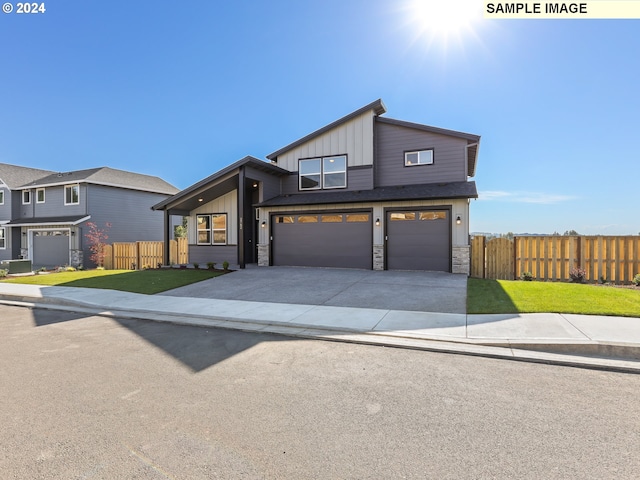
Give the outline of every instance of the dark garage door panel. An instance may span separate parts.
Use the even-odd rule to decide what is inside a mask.
[[[430,220],[420,220],[419,210],[416,210],[417,214],[415,220],[390,221],[390,212],[387,216],[387,269],[412,270],[450,271],[451,254],[450,241],[450,216],[447,210],[445,218]]]
[[[70,248],[69,237],[67,233],[56,235],[52,234],[52,232],[48,232],[44,235],[39,235],[37,231],[33,233],[33,264],[34,268],[62,266],[69,264],[69,256]]]
[[[345,222],[339,223],[278,223],[274,220],[273,227],[273,264],[283,266],[300,266],[354,268],[370,269],[372,265],[372,236],[371,217],[369,213],[369,221],[352,223]]]

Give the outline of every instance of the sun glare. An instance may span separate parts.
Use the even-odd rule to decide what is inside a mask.
[[[411,0],[407,5],[410,23],[416,27],[418,37],[425,38],[431,43],[440,42],[447,44],[453,41],[461,42],[466,34],[474,35],[477,25],[482,17],[482,3],[477,0]]]

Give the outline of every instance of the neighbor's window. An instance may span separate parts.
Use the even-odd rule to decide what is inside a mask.
[[[79,204],[79,185],[69,185],[65,186],[65,200],[64,205],[75,205]]]
[[[4,190],[0,190],[0,205],[4,204]]]
[[[347,164],[346,155],[320,158],[305,159],[299,161],[299,189],[302,190],[345,188],[347,184]]]
[[[4,227],[0,227],[0,249],[6,249],[6,240],[5,233],[6,231]]]
[[[29,190],[23,190],[22,195],[22,204],[30,204],[31,202],[31,191]]]
[[[433,164],[433,150],[423,150],[417,151],[405,152],[405,166],[424,165]]]
[[[197,215],[196,223],[197,233],[197,245],[226,245],[227,241],[226,234],[226,214],[209,214],[205,215]]]
[[[36,203],[45,203],[45,189],[43,188],[38,188],[40,189],[36,189]]]

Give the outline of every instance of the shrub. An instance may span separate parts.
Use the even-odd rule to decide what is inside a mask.
[[[520,277],[521,280],[526,281],[533,281],[534,279],[533,274],[530,272],[523,272]]]
[[[195,262],[192,263],[192,264],[194,268],[195,269],[199,269],[199,263]]]
[[[216,264],[215,262],[207,262],[207,264],[206,264],[208,269],[214,269]]]
[[[7,276],[8,274],[8,270],[6,269],[0,269],[0,278],[8,277]]]
[[[570,277],[572,282],[577,283],[584,283],[586,279],[586,270],[579,268],[581,267],[572,268],[569,274]]]
[[[636,286],[640,286],[640,273],[638,274],[636,274],[632,281]]]
[[[224,270],[228,270],[229,264],[229,262],[228,261],[224,261],[222,265]]]

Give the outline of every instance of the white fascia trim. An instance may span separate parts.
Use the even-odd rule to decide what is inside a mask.
[[[53,226],[70,225],[74,226],[79,224],[90,219],[92,217],[89,215],[87,216],[72,222],[47,222],[35,223],[13,224],[9,225],[12,227],[30,227]]]
[[[29,189],[50,187],[71,185],[90,184],[133,190],[162,194],[170,196],[174,195],[176,193],[169,193],[165,191],[154,190],[150,189],[146,189],[129,185],[124,185],[116,184],[105,182],[101,182],[82,180],[77,181],[57,182],[47,184],[26,186],[20,187],[19,190],[25,190]]]

